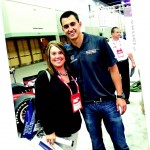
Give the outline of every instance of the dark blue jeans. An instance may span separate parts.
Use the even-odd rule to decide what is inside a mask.
[[[102,133],[101,123],[103,118],[103,121],[107,131],[109,134],[113,143],[114,147],[115,150],[129,150],[129,148],[126,142],[125,136],[124,133],[124,127],[121,116],[119,112],[116,108],[116,104],[115,101],[109,100],[111,101],[97,102],[90,103],[86,103],[82,106],[84,106],[82,112],[86,125],[86,126],[91,138],[93,149],[94,150],[106,150],[105,147],[103,140]]]

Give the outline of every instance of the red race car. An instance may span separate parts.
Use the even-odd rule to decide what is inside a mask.
[[[14,83],[12,83],[12,90],[14,103],[14,107],[15,111],[16,121],[18,132],[18,133],[22,133],[22,132],[24,128],[24,119],[27,108],[30,101],[33,101],[34,103],[35,94],[34,87],[35,81],[37,77],[37,75],[34,75],[26,77],[23,78],[23,84],[21,83],[17,83],[15,77],[15,69],[11,69],[10,72],[10,74],[12,74],[14,79]]]

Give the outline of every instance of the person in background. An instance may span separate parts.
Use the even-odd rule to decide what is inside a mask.
[[[126,32],[123,32],[122,38],[126,40]]]
[[[50,74],[50,78],[49,80],[46,71],[44,70],[39,71],[37,79],[35,83],[35,99],[36,113],[40,121],[46,135],[46,139],[49,144],[53,145],[56,139],[56,136],[65,138],[66,139],[74,141],[74,143],[73,147],[69,147],[64,145],[59,145],[65,150],[75,150],[77,143],[78,131],[80,130],[82,121],[81,116],[79,110],[83,108],[82,107],[80,96],[79,87],[74,77],[71,73],[69,67],[69,59],[66,54],[66,50],[62,43],[56,41],[52,41],[48,43],[46,50],[46,54],[47,70]]]
[[[131,48],[128,46],[127,41],[122,38],[120,38],[121,33],[119,28],[117,27],[113,27],[111,30],[111,34],[112,36],[109,41],[109,44],[113,51],[118,61],[117,64],[121,77],[123,89],[123,91],[125,95],[126,103],[129,104],[130,104],[129,98],[130,96],[130,78],[129,69],[130,71],[129,66],[129,59],[130,59],[132,67],[133,68],[137,67],[136,66],[135,61],[133,55],[131,51]]]
[[[114,146],[114,150],[129,150],[126,140],[124,132],[124,127],[121,115],[124,114],[127,108],[126,102],[123,95],[122,86],[121,80],[117,65],[116,66],[117,61],[110,47],[104,37],[100,36],[91,35],[84,32],[81,32],[81,28],[82,24],[76,12],[70,11],[65,11],[60,17],[60,22],[62,26],[62,29],[65,34],[70,40],[71,44],[67,50],[69,56],[71,60],[70,65],[71,63],[71,69],[75,74],[77,78],[80,88],[81,95],[83,106],[82,112],[85,122],[86,126],[91,138],[93,150],[105,150],[105,147],[102,134],[102,119],[105,126],[110,136]],[[115,90],[117,91],[117,95],[115,95]]]

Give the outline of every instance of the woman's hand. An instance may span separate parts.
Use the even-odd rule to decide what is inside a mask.
[[[52,134],[46,135],[46,141],[51,145],[53,145],[56,139],[56,135],[54,131]]]

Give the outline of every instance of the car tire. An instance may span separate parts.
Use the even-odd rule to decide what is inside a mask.
[[[24,84],[18,83],[13,83],[11,84],[12,88],[12,93],[15,94],[25,93],[26,91],[26,86],[25,88]]]
[[[26,94],[19,97],[19,98],[14,101],[15,113],[16,122],[18,131],[20,133],[22,133],[24,128],[24,119],[27,108],[30,101],[33,101],[34,103],[35,95],[30,94]]]

